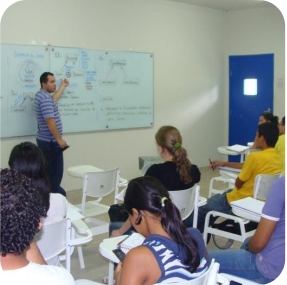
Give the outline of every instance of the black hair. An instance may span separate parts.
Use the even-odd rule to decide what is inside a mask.
[[[51,75],[49,76],[54,76],[54,74],[50,72],[44,72],[40,77],[40,84],[42,88],[42,83],[47,83],[48,81],[48,76]]]
[[[281,121],[283,127],[284,125],[285,127],[285,116],[284,116]]]
[[[172,240],[174,240],[179,245],[183,247],[186,254],[186,260],[182,261],[188,266],[190,272],[195,272],[198,266],[199,266],[200,260],[197,243],[190,235],[187,231],[185,226],[182,220],[178,209],[171,200],[167,190],[159,180],[153,177],[143,176],[131,180],[128,185],[124,200],[124,207],[130,215],[133,215],[132,208],[136,209],[139,215],[136,221],[137,225],[141,223],[142,219],[141,211],[147,211],[157,217],[161,217],[161,224],[163,228],[168,234]]]
[[[278,116],[275,116],[271,113],[267,111],[263,112],[260,116],[265,117],[263,118],[267,121],[265,122],[270,122],[275,124],[277,125],[279,124],[279,120]]]
[[[46,170],[45,159],[43,154],[41,150],[38,146],[31,142],[23,142],[13,147],[11,152],[8,163],[10,168],[21,172],[28,177],[32,179],[34,185],[40,192],[46,209],[49,210],[50,201],[49,203],[50,197],[50,191],[51,193],[50,184],[47,175]]]
[[[160,146],[166,149],[173,157],[173,162],[175,163],[177,172],[179,173],[180,179],[185,184],[192,183],[191,170],[191,163],[188,158],[186,149],[182,145],[182,138],[180,133],[178,129],[172,126],[162,126],[157,132],[155,136],[156,142]]]
[[[266,122],[259,125],[258,126],[258,135],[259,137],[263,136],[265,140],[268,147],[273,147],[276,145],[279,135],[279,131],[278,124],[275,124],[270,122]]]
[[[2,256],[6,256],[6,254],[10,254],[19,255],[24,252],[24,250],[28,248],[35,235],[39,230],[39,226],[40,218],[46,216],[47,212],[41,198],[41,194],[34,186],[31,179],[27,177],[22,173],[11,169],[2,169],[0,173],[1,189],[1,244],[0,251]]]

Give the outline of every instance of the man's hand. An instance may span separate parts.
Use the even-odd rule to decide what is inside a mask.
[[[118,262],[120,263],[118,264],[114,273],[114,277],[116,281],[116,285],[120,284],[120,280],[122,271],[123,264],[122,262]]]
[[[123,235],[119,229],[115,230],[113,230],[110,237],[115,237]]]
[[[215,170],[218,166],[222,166],[222,167],[226,166],[226,162],[225,161],[215,160],[213,162],[212,160],[212,165]]]
[[[61,148],[63,148],[67,146],[67,142],[61,138],[60,138],[58,139],[57,140],[58,145],[59,144]]]
[[[61,84],[62,86],[66,87],[70,84],[69,83],[68,79],[65,78],[64,81],[62,78],[61,80]]]

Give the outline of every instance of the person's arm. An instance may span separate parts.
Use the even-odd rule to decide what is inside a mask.
[[[59,100],[60,97],[65,89],[69,84],[69,81],[66,79],[62,80],[61,78],[61,84],[58,90],[53,94],[53,98],[55,102]]]
[[[67,142],[66,141],[62,139],[61,135],[60,135],[56,125],[55,119],[53,118],[47,118],[45,120],[50,131],[57,141],[61,148],[63,148],[67,146]]]
[[[160,278],[161,272],[158,264],[154,256],[150,250],[146,247],[140,246],[129,251],[122,263],[119,263],[116,269],[115,274],[116,285],[131,285],[154,284]]]
[[[255,233],[251,238],[247,246],[248,251],[255,253],[261,252],[265,247],[269,241],[271,237],[272,233],[273,233],[277,223],[277,221],[269,220],[265,218],[261,217],[261,219]]]
[[[110,237],[114,237],[122,235],[132,227],[132,225],[129,219],[127,219],[125,223],[124,223],[120,229],[114,230],[112,232]]]
[[[214,166],[215,168],[219,166],[228,167],[230,167],[238,169],[242,169],[243,165],[243,163],[233,162],[229,162],[217,160],[213,160],[215,161],[212,161],[213,168]]]
[[[33,262],[41,265],[45,265],[47,264],[39,249],[37,245],[33,240],[30,244],[30,246],[26,252],[26,258],[31,262]]]
[[[240,180],[237,176],[235,183],[235,187],[238,189],[240,189],[243,185],[245,182],[245,181]]]

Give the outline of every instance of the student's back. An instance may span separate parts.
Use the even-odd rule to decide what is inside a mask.
[[[181,190],[188,189],[192,187],[197,183],[200,181],[201,174],[197,166],[195,165],[191,165],[190,168],[190,175],[192,179],[191,182],[187,183],[187,184],[182,181],[180,177],[178,172],[177,172],[175,163],[171,161],[167,161],[159,164],[155,164],[151,166],[150,167],[145,174],[145,176],[149,176],[157,178],[168,190]]]
[[[188,157],[186,149],[182,145],[182,138],[180,133],[178,129],[172,126],[162,126],[157,132],[155,136],[156,143],[158,152],[160,156],[164,161],[164,163],[156,164],[152,165],[146,172],[145,176],[149,176],[157,178],[168,190],[181,190],[190,188],[200,181],[200,172],[197,166],[191,163]]]
[[[29,264],[24,267],[18,269],[8,270],[3,270],[0,267],[0,276],[1,284],[7,284],[15,285],[13,284],[32,285],[74,285],[75,283],[73,278],[69,272],[65,269],[57,266],[49,265],[41,265],[34,263],[30,262]]]

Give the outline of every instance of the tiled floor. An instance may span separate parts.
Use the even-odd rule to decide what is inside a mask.
[[[99,244],[103,239],[108,237],[108,234],[103,234],[98,236],[94,237],[92,241],[82,247],[85,263],[85,269],[80,269],[77,251],[75,250],[72,256],[71,265],[71,273],[75,279],[81,279],[81,278],[93,280],[98,282],[102,282],[102,277],[108,274],[108,260],[101,256],[98,250]],[[206,197],[208,196],[209,183],[211,178],[215,176],[220,176],[217,170],[213,171],[208,167],[203,167],[205,168],[200,168],[201,172],[201,180],[199,184],[201,188],[200,191],[200,195]],[[68,200],[73,204],[81,203],[81,190],[76,190],[74,191],[68,191],[67,196]],[[109,195],[103,199],[103,203],[112,204],[113,202],[113,196]],[[216,247],[211,240],[207,247],[209,249],[215,249]],[[110,221],[107,214],[102,217],[106,220]],[[233,247],[238,247],[240,243],[235,242]]]

